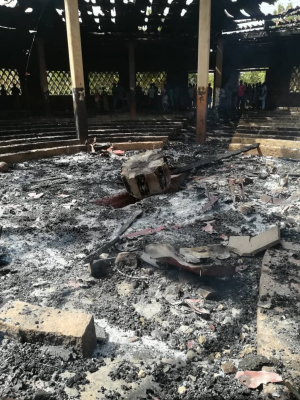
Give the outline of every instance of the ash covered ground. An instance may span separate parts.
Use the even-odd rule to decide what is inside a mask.
[[[279,223],[282,239],[299,243],[299,198],[285,203],[299,186],[300,167],[296,162],[272,159],[244,154],[190,173],[183,188],[176,193],[154,196],[122,209],[96,206],[95,199],[115,194],[123,190],[120,172],[122,162],[134,152],[127,152],[125,157],[109,158],[84,154],[58,157],[12,165],[8,173],[0,175],[0,223],[2,230],[0,245],[0,301],[20,300],[33,304],[74,311],[78,310],[93,314],[97,324],[99,340],[93,358],[84,359],[73,351],[51,351],[42,344],[20,343],[8,338],[0,338],[0,396],[18,399],[153,399],[159,400],[194,399],[264,399],[261,389],[249,389],[237,380],[234,373],[228,373],[222,365],[226,364],[234,372],[244,360],[255,361],[256,349],[256,318],[260,272],[263,253],[247,258],[234,255],[228,260],[236,266],[236,273],[231,277],[200,277],[164,264],[154,267],[142,261],[137,268],[126,267],[120,273],[114,266],[104,279],[94,279],[89,275],[85,259],[90,253],[113,237],[121,225],[137,209],[143,209],[143,215],[127,230],[126,234],[149,228],[166,227],[158,233],[121,241],[108,252],[113,257],[121,251],[132,251],[140,256],[147,244],[171,244],[177,247],[197,247],[210,244],[226,244],[226,237],[233,235],[256,235]],[[177,167],[227,150],[222,143],[212,141],[209,145],[200,147],[191,144],[173,143],[164,150],[170,166]],[[217,292],[213,298],[205,301],[205,307],[211,314],[205,319],[177,301],[186,298],[200,298],[201,286],[210,286]],[[236,186],[237,201],[234,205],[228,185],[228,178],[247,177],[244,202]],[[281,354],[274,354],[273,367],[285,378],[290,378],[281,360]],[[213,209],[204,214],[202,208],[207,202],[207,193],[220,197]],[[260,200],[264,194],[282,200],[282,204],[274,205]],[[237,208],[245,203],[251,203],[250,212],[245,216]],[[284,264],[278,273],[288,279],[288,264]],[[202,229],[207,225],[202,216],[212,223],[213,234]],[[194,180],[195,176],[212,177],[208,180]]]

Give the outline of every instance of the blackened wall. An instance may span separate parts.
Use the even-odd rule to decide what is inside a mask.
[[[224,48],[223,77],[223,86],[230,85],[238,85],[238,70],[253,68],[268,68],[266,79],[268,88],[267,108],[272,109],[279,107],[296,107],[300,106],[300,93],[290,93],[290,83],[293,67],[300,66],[300,35],[292,36],[280,36],[249,41],[240,41],[231,37],[226,40]]]
[[[269,91],[269,108],[284,107],[300,107],[300,93],[290,93],[290,85],[293,68],[300,66],[300,53],[299,49],[300,43],[300,36],[281,38],[274,43],[270,68],[267,75],[267,80]]]
[[[276,37],[247,41],[241,41],[232,35],[225,38],[223,68],[223,87],[229,83],[237,85],[239,69],[256,68],[269,68],[267,75],[268,91],[267,107],[272,108],[283,106],[300,106],[300,94],[294,94],[289,92],[291,73],[294,66],[300,66],[300,54],[299,49],[300,35],[284,37]],[[187,86],[188,80],[188,71],[197,71],[197,38],[183,40],[179,38],[149,42],[145,40],[137,40],[135,52],[137,72],[156,71],[166,71],[169,83]],[[23,107],[39,110],[43,110],[43,99],[39,79],[38,55],[34,44],[28,61],[27,53],[31,46],[33,35],[21,38],[10,30],[4,34],[0,32],[0,51],[2,55],[0,64],[0,68],[7,68],[18,69],[20,75],[23,92]],[[85,32],[82,36],[83,59],[88,105],[92,105],[93,100],[88,91],[88,73],[94,71],[119,72],[120,79],[125,88],[129,87],[128,52],[127,41],[120,36],[120,40],[108,40],[107,36],[93,35]],[[54,35],[48,35],[45,39],[46,69],[54,71],[69,71],[68,49],[65,29]],[[51,107],[56,110],[72,110],[72,96],[50,96]],[[215,53],[211,53],[210,62],[210,70],[215,68]],[[30,74],[25,78],[26,71]]]

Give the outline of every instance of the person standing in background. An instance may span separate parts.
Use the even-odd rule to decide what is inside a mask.
[[[148,91],[149,105],[150,110],[152,110],[153,111],[155,107],[155,103],[156,89],[153,83],[152,82]]]
[[[122,84],[119,81],[117,89],[118,91],[118,95],[117,99],[121,105],[121,108],[123,111],[124,107],[124,103],[126,96],[126,92]]]
[[[208,86],[208,108],[212,108],[212,99],[213,91],[211,85],[211,83],[209,83]]]
[[[179,110],[180,100],[180,90],[178,86],[177,85],[174,87],[173,94],[173,100],[174,106],[173,110],[176,112],[180,111]]]
[[[106,87],[102,87],[101,100],[101,105],[104,112],[108,112],[109,110],[109,103],[108,94],[105,88]]]
[[[154,108],[157,112],[158,108],[158,88],[154,82],[153,86],[155,90],[154,104]]]
[[[12,93],[13,98],[14,106],[15,109],[19,109],[20,107],[20,103],[19,99],[20,93],[20,89],[15,85],[17,84],[13,84],[13,87],[11,91]]]
[[[267,87],[266,82],[264,82],[261,89],[261,109],[264,110],[265,110],[265,107],[267,95]]]
[[[193,105],[194,101],[194,92],[193,85],[191,84],[189,84],[188,92],[189,100],[189,107],[190,109],[193,108],[194,104]]]
[[[169,107],[170,111],[174,112],[174,92],[172,86],[170,86],[168,90],[168,99]]]
[[[248,84],[246,90],[246,103],[247,107],[251,107],[252,95],[252,88],[251,84]]]
[[[114,83],[112,88],[113,102],[113,110],[115,111],[117,106],[118,98],[118,93],[119,93],[116,83]]]
[[[256,84],[255,101],[255,108],[258,109],[260,108],[260,103],[261,91],[261,87],[260,83],[258,83]]]
[[[1,96],[6,96],[7,94],[7,92],[4,85],[2,85],[1,88]]]
[[[237,105],[237,109],[239,109],[243,110],[245,107],[245,92],[246,88],[241,79],[238,89],[238,94]]]
[[[100,109],[100,95],[98,90],[96,88],[95,91],[94,97],[95,107],[96,111],[99,111]]]
[[[141,110],[142,109],[143,101],[143,91],[141,86],[140,86],[137,82],[135,91],[136,95],[136,105],[137,111]]]
[[[255,105],[256,99],[255,101],[256,97],[256,86],[257,85],[253,84],[252,91],[252,108],[255,109]]]
[[[7,107],[7,92],[4,85],[3,86],[2,84],[0,93],[1,95],[1,104],[0,102],[1,109],[6,109]]]
[[[162,92],[162,106],[163,112],[167,112],[169,111],[169,107],[168,96],[167,86],[165,84],[164,89],[163,87],[161,94]]]

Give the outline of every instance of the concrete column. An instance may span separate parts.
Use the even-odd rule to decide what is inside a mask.
[[[220,91],[222,87],[222,78],[223,58],[223,39],[221,36],[218,40],[217,46],[216,63],[215,71],[214,98],[214,106],[218,108],[220,101]]]
[[[39,68],[40,80],[40,85],[43,98],[46,116],[49,117],[50,115],[50,105],[49,94],[47,76],[46,64],[45,55],[44,43],[43,39],[39,38],[38,37],[36,41],[37,45],[38,55]]]
[[[196,143],[200,144],[204,144],[206,139],[206,121],[207,113],[208,75],[209,71],[210,49],[210,40],[211,18],[211,0],[200,0],[199,11],[199,22],[198,45],[198,59],[197,92],[197,110],[196,133]]]
[[[72,84],[73,104],[77,135],[77,138],[84,144],[88,137],[87,115],[86,108],[85,90],[81,43],[80,26],[78,12],[78,0],[64,0],[65,4],[65,16],[66,22],[69,53],[70,67]]]
[[[136,117],[136,96],[135,90],[136,86],[136,82],[135,61],[135,44],[133,40],[130,40],[129,43],[128,51],[129,59],[129,79],[130,99],[130,114],[133,119],[137,118]]]

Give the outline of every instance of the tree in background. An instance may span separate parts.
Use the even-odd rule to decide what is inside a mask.
[[[289,9],[293,8],[293,6],[291,2],[286,6],[287,7],[283,6],[280,2],[277,7],[274,11],[273,14],[275,15],[280,14],[284,12],[289,10]]]
[[[244,83],[247,83],[252,85],[255,84],[260,83],[264,83],[266,78],[266,71],[257,70],[255,71],[246,71],[240,72],[240,80],[243,80]]]
[[[278,4],[276,10],[275,8],[273,14],[276,15],[281,14],[289,10],[294,8],[292,3],[290,2],[286,5],[288,6],[285,6],[280,3]],[[299,15],[297,16],[289,16],[282,18],[286,21],[291,22],[295,21],[295,22],[300,20],[300,16]],[[275,19],[275,20],[277,24],[281,21],[279,19]]]
[[[189,73],[188,78],[188,83],[193,85],[197,85],[197,73]],[[214,74],[215,73],[211,72],[209,74],[209,83],[211,83],[212,89],[214,86]]]

